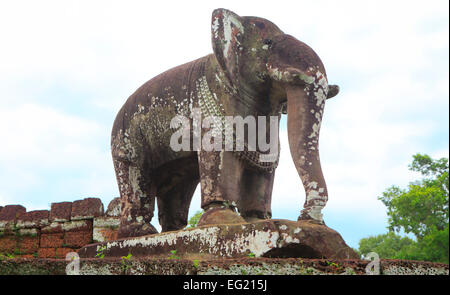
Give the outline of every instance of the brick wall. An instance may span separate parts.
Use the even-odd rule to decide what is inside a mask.
[[[75,251],[87,244],[112,240],[116,239],[119,225],[120,207],[120,198],[113,199],[108,206],[106,212],[100,199],[96,198],[88,198],[71,202],[52,203],[50,210],[37,210],[27,212],[25,207],[18,205],[12,205],[0,206],[0,255],[7,256],[35,258],[64,258],[67,253]]]

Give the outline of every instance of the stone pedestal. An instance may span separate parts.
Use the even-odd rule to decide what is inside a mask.
[[[139,237],[122,239],[101,243],[91,244],[83,247],[77,253],[83,258],[94,258],[100,253],[107,257],[119,257],[126,256],[131,253],[133,257],[154,257],[164,258],[173,257],[191,259],[238,258],[247,257],[287,258],[294,257],[303,258],[356,259],[360,257],[348,246],[337,232],[325,226],[303,221],[278,220],[274,219],[248,223],[203,226]]]

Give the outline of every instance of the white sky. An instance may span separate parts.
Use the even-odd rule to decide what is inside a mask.
[[[223,7],[242,15],[252,15],[267,18],[276,24],[285,32],[308,44],[318,53],[325,65],[330,83],[340,85],[341,93],[326,104],[320,139],[321,158],[330,196],[324,215],[326,224],[340,232],[350,245],[356,247],[360,238],[385,232],[386,222],[385,208],[376,198],[391,184],[403,186],[419,176],[407,170],[413,154],[420,152],[437,157],[448,156],[449,93],[448,44],[449,24],[448,1],[177,1],[42,1],[0,1],[0,205],[23,204],[28,210],[49,208],[51,202],[70,201],[86,197],[100,197],[105,205],[118,194],[109,149],[109,135],[115,115],[128,96],[147,80],[172,67],[211,53],[210,20],[213,9]],[[272,204],[274,218],[296,219],[304,200],[303,188],[291,160],[285,130],[283,125],[281,162],[277,172]],[[200,199],[197,191],[191,206],[191,213],[199,209]]]

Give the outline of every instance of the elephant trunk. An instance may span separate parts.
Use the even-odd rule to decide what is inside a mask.
[[[318,71],[312,83],[305,86],[295,85],[286,85],[287,100],[288,128],[288,135],[290,151],[295,165],[304,187],[306,195],[306,199],[304,205],[304,209],[300,212],[299,220],[312,220],[319,223],[323,223],[323,220],[321,211],[327,202],[328,198],[326,183],[322,172],[319,155],[318,144],[320,127],[328,88],[326,78]]]

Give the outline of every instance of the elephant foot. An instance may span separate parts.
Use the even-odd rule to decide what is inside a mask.
[[[322,225],[326,225],[322,218],[322,220],[315,219],[311,217],[308,215],[303,215],[303,214],[298,217],[297,221],[307,222],[310,223]]]
[[[128,224],[126,225],[121,225],[118,231],[118,238],[124,238],[137,237],[146,235],[157,234],[158,232],[154,226],[150,224]]]
[[[314,224],[322,225],[326,225],[324,221],[323,220],[321,221],[309,218],[310,219],[305,219],[300,217],[296,220],[299,221],[306,222]]]
[[[202,216],[198,222],[198,226],[217,224],[227,224],[244,223],[247,221],[239,215],[231,208],[223,206],[216,204],[217,205],[210,206]]]
[[[255,217],[247,217],[245,218],[244,218],[246,222],[251,223],[260,221],[265,220],[267,219]]]
[[[319,207],[311,206],[313,207],[308,207],[303,209],[301,212],[299,218],[298,216],[298,221],[304,221],[316,224],[325,225],[321,211],[323,207]]]
[[[244,212],[240,215],[249,223],[256,222],[264,220],[271,219],[271,214],[270,212],[254,211],[247,211],[249,212]]]

